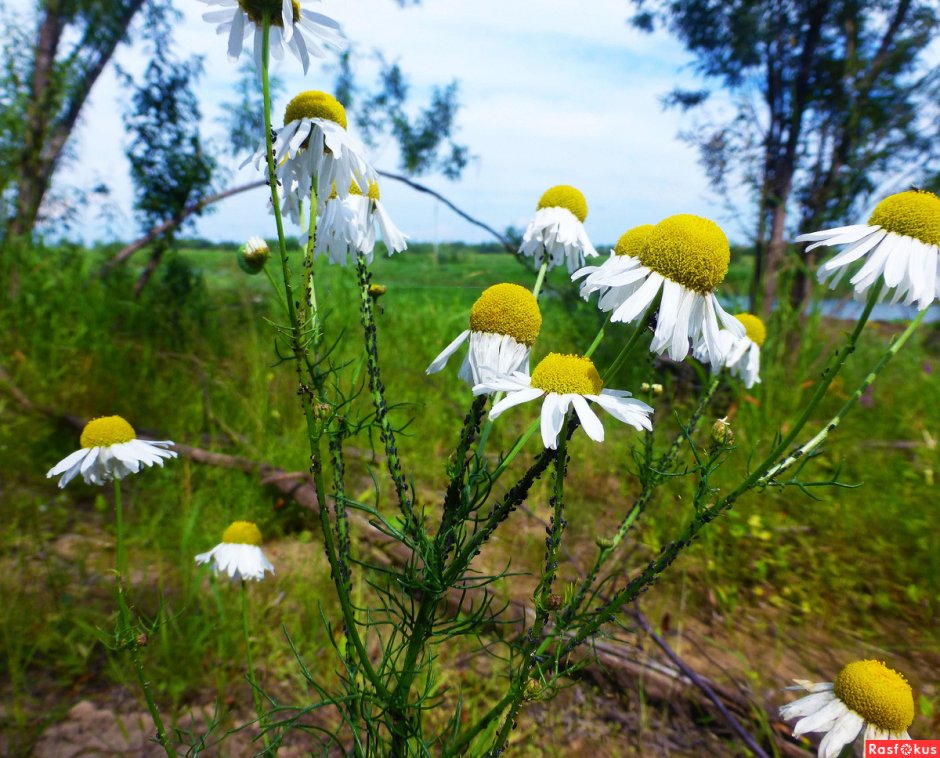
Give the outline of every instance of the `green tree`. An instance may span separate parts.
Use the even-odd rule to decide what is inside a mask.
[[[33,39],[25,71],[7,55],[22,55],[21,50],[5,50],[4,66],[8,72],[12,66],[24,80],[23,94],[14,102],[15,115],[22,123],[20,148],[12,163],[5,166],[15,171],[16,177],[5,198],[10,204],[5,210],[7,236],[30,235],[39,215],[42,203],[62,158],[64,149],[93,86],[112,57],[118,45],[127,38],[129,25],[146,0],[38,0],[36,10],[37,25],[30,33]]]
[[[139,84],[122,71],[122,77],[132,93],[124,117],[125,126],[131,138],[125,151],[131,167],[131,176],[134,186],[134,207],[142,229],[148,230],[196,203],[210,188],[216,161],[202,147],[199,130],[200,112],[192,86],[202,72],[202,61],[197,58],[181,61],[174,57],[171,44],[172,23],[178,16],[168,5],[153,3],[145,10],[146,34],[152,47],[150,61]],[[135,294],[139,296],[167,250],[172,246],[177,227],[173,227],[155,239],[149,260],[135,287]],[[203,212],[202,206],[190,218]]]
[[[686,137],[698,147],[709,179],[715,189],[728,194],[736,183],[744,183],[756,201],[755,272],[751,290],[752,306],[768,311],[776,298],[794,218],[804,230],[854,218],[874,195],[901,181],[935,185],[940,169],[940,68],[928,66],[925,54],[940,23],[936,1],[928,0],[735,0],[635,0],[634,26],[649,32],[659,25],[671,31],[695,57],[696,72],[728,93],[734,106],[732,118],[700,121]],[[701,112],[712,91],[695,91],[674,90],[666,103]],[[808,292],[806,272],[796,258],[793,266],[801,270],[793,294],[797,302]]]

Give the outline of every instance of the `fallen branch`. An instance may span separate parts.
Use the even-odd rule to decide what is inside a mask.
[[[265,180],[259,180],[230,188],[221,192],[209,195],[186,207],[176,215],[150,230],[147,234],[124,247],[103,265],[100,274],[104,275],[156,240],[162,235],[175,229],[190,217],[211,205],[241,193],[265,186]],[[467,213],[436,191],[403,175],[378,170],[379,175],[402,183],[419,192],[432,196],[466,221],[488,232],[510,253],[514,254],[518,251],[511,241],[492,227]]]

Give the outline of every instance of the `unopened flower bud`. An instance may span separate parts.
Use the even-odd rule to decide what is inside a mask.
[[[547,601],[547,605],[548,609],[552,610],[556,610],[560,608],[562,604],[562,597],[555,593],[551,593]]]
[[[370,284],[368,291],[369,296],[374,300],[378,300],[382,295],[386,294],[388,288],[384,285],[378,284]]]
[[[718,420],[713,424],[711,432],[711,437],[713,444],[717,447],[726,447],[731,446],[734,442],[734,435],[730,423],[726,417]]]
[[[136,646],[140,648],[140,647],[144,647],[148,644],[149,640],[148,635],[142,633],[142,634],[138,635],[135,641]]]
[[[528,679],[524,689],[524,695],[525,699],[530,700],[534,699],[541,693],[541,685],[536,679]]]
[[[653,395],[660,396],[663,392],[663,388],[662,384],[655,383],[651,385],[651,390]]]
[[[261,272],[270,255],[270,250],[265,240],[258,236],[254,236],[249,238],[245,245],[240,250],[237,257],[239,267],[247,274],[254,275]]]

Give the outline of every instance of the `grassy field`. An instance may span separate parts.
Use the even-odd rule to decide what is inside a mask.
[[[61,492],[44,472],[78,445],[78,433],[63,417],[121,414],[142,432],[303,472],[308,460],[292,369],[276,365],[272,323],[279,320],[266,278],[243,275],[231,251],[183,250],[167,261],[139,302],[132,298],[133,269],[99,278],[99,252],[56,248],[20,253],[18,295],[1,305],[0,366],[9,380],[0,380],[0,491],[5,521],[0,544],[0,676],[5,716],[1,748],[8,754],[51,753],[49,734],[80,700],[127,714],[143,710],[126,659],[103,644],[113,624],[111,490],[74,483]],[[769,708],[787,699],[780,691],[792,676],[829,680],[852,657],[879,657],[906,674],[919,693],[916,736],[940,735],[940,632],[940,520],[935,487],[940,411],[940,347],[936,327],[923,327],[806,471],[859,487],[813,490],[814,500],[792,489],[751,494],[709,529],[643,602],[648,617],[711,675],[736,680]],[[132,595],[138,613],[161,620],[144,653],[159,703],[182,727],[218,705],[230,723],[251,716],[250,692],[244,678],[238,592],[194,566],[193,556],[212,547],[232,519],[254,519],[262,530],[278,577],[252,588],[253,642],[263,683],[282,703],[304,703],[311,699],[286,635],[308,666],[321,665],[329,682],[332,652],[320,614],[336,618],[329,574],[310,514],[278,497],[248,474],[180,460],[124,481]],[[378,323],[384,378],[397,422],[415,419],[401,443],[404,468],[414,478],[420,505],[433,514],[446,483],[444,467],[471,399],[452,366],[429,378],[423,369],[466,324],[467,311],[484,287],[504,280],[530,285],[533,275],[509,255],[445,247],[434,256],[426,248],[375,263],[374,280],[387,286]],[[748,393],[734,383],[717,394],[708,416],[730,416],[739,447],[719,476],[721,487],[733,486],[800,409],[826,356],[850,325],[809,317],[797,334],[779,317],[763,355],[763,383]],[[556,708],[533,709],[519,728],[519,755],[622,754],[638,748],[634,731],[666,729],[632,692],[593,692],[586,702],[564,694]],[[568,551],[562,577],[571,580],[594,557],[596,538],[608,535],[639,488],[631,474],[631,450],[641,437],[608,423],[608,442],[598,447],[579,434],[573,441]],[[543,305],[544,325],[535,353],[584,351],[601,323],[596,308],[573,297],[565,275],[552,273]],[[511,570],[537,575],[548,500],[544,482],[482,558],[496,566],[511,557]],[[621,558],[624,572],[646,564],[687,515],[692,483],[684,479],[665,489],[645,514]],[[338,357],[355,362],[359,354],[358,297],[353,271],[318,264],[317,276],[330,334],[343,335]],[[665,393],[655,399],[658,441],[667,445],[704,377],[693,365],[662,362],[655,367]],[[837,409],[877,360],[897,326],[872,324],[807,430],[807,438]],[[444,687],[466,686],[469,709],[486,707],[499,687],[489,663],[473,650],[454,648],[444,651]],[[350,495],[375,503],[371,473],[383,474],[368,438],[350,468]],[[506,449],[530,420],[519,409],[496,424],[490,449]],[[623,367],[609,386],[637,390],[651,367],[645,357]],[[747,260],[734,261],[728,292],[746,290]],[[597,352],[598,366],[610,362],[621,346],[616,332]],[[622,712],[643,714],[636,723],[604,717],[610,699]]]

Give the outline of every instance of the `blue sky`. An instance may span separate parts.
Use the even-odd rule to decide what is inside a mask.
[[[366,60],[371,49],[380,48],[388,60],[398,60],[411,79],[416,100],[425,97],[433,84],[460,80],[459,142],[467,144],[475,157],[458,183],[434,176],[421,178],[461,207],[495,227],[524,226],[543,190],[556,183],[574,184],[584,192],[591,206],[586,228],[597,245],[613,242],[625,229],[681,211],[714,217],[733,239],[744,239],[748,221],[729,218],[707,186],[694,151],[676,136],[693,124],[687,116],[661,109],[659,98],[677,84],[696,86],[687,55],[667,34],[643,35],[626,24],[631,5],[623,0],[425,0],[420,6],[401,9],[391,0],[324,1],[314,8],[337,19]],[[88,188],[103,180],[112,186],[118,215],[111,227],[103,225],[95,205],[80,215],[77,231],[87,239],[133,238],[139,231],[131,213],[130,188],[120,116],[122,93],[111,71],[97,85],[71,149],[76,159],[60,174],[62,182]],[[218,123],[222,104],[230,99],[238,65],[227,62],[224,39],[200,18],[205,5],[185,0],[185,15],[177,31],[180,52],[205,55],[206,73],[199,86],[207,140],[224,139]],[[487,236],[429,198],[387,181],[382,196],[399,226],[415,241],[484,240]],[[274,236],[273,219],[265,212],[262,191],[224,201],[214,213],[198,221],[196,232],[211,239],[239,240],[254,234]],[[305,78],[296,60],[289,56],[276,69],[287,85],[285,99],[304,89],[329,89],[332,77],[315,64]],[[397,169],[395,146],[389,142],[371,155],[377,168]],[[132,48],[121,50],[118,61],[131,71],[143,68],[143,54]],[[247,182],[259,175],[248,167],[230,177],[233,183]],[[285,102],[277,102],[274,113],[281,113]]]

